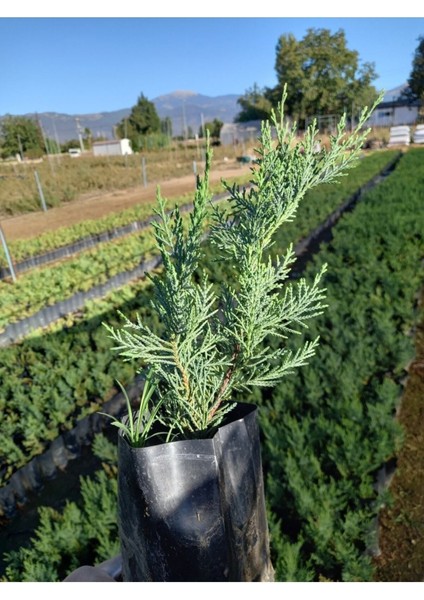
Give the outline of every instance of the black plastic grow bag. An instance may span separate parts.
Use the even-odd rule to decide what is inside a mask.
[[[180,441],[143,448],[132,448],[120,435],[118,447],[118,496],[119,522],[124,581],[273,581],[273,571],[269,555],[269,544],[264,495],[257,410],[256,406],[240,403],[231,412],[231,420],[219,428],[213,438]]]

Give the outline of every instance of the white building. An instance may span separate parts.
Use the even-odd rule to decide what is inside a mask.
[[[420,105],[420,101],[409,101],[401,96],[408,85],[405,84],[387,92],[384,96],[382,102],[377,106],[366,126],[377,127],[379,126],[390,127],[405,125],[412,125],[416,123]]]
[[[94,142],[92,147],[94,156],[122,156],[126,155],[133,154],[130,144],[129,139],[121,139],[119,140],[113,140],[97,142]]]

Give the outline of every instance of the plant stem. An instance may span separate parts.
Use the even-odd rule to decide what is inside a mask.
[[[213,418],[216,412],[220,406],[225,392],[230,382],[236,368],[236,361],[240,351],[240,347],[237,345],[235,350],[232,356],[232,363],[225,375],[221,386],[218,392],[217,399],[209,412],[208,417],[209,422]]]
[[[190,386],[188,376],[180,360],[178,349],[177,340],[172,340],[171,344],[173,352],[173,357],[176,365],[181,374],[186,394],[186,398],[189,403],[191,394],[190,391]]]

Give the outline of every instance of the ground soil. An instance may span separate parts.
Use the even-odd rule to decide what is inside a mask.
[[[390,486],[392,501],[380,514],[380,543],[381,555],[375,559],[375,577],[376,581],[397,582],[424,582],[424,402],[424,313],[421,309],[421,322],[416,331],[416,356],[409,368],[407,381],[398,418],[404,430],[404,442],[397,461],[397,468]],[[421,299],[421,307],[424,302],[424,293]]]
[[[47,212],[33,212],[1,220],[1,225],[8,241],[31,238],[47,231],[54,230],[64,226],[69,226],[85,220],[94,220],[111,213],[121,211],[137,204],[154,202],[156,193],[156,184],[151,183],[145,187],[141,186],[136,188],[101,194],[87,196],[48,210]],[[162,195],[166,198],[181,196],[188,192],[195,191],[195,179],[193,175],[183,177],[162,182],[160,186]],[[226,168],[211,171],[210,180],[211,184],[219,183],[222,178],[230,180],[249,172],[249,165],[234,166],[234,163]]]

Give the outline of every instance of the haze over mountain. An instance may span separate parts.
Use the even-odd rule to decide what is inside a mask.
[[[177,91],[157,97],[152,100],[161,119],[170,117],[172,121],[172,132],[174,136],[183,134],[190,127],[193,133],[198,133],[200,125],[204,122],[211,121],[216,118],[226,123],[234,121],[234,117],[240,112],[241,107],[237,104],[237,100],[242,94],[231,94],[214,97],[207,96],[191,91]],[[36,117],[40,120],[46,136],[52,139],[57,139],[61,142],[78,138],[78,126],[82,130],[89,127],[94,137],[104,137],[110,139],[114,138],[113,127],[130,113],[131,107],[109,112],[102,112],[90,114],[64,114],[53,112],[38,113]],[[32,113],[23,116],[32,117],[36,115]]]

